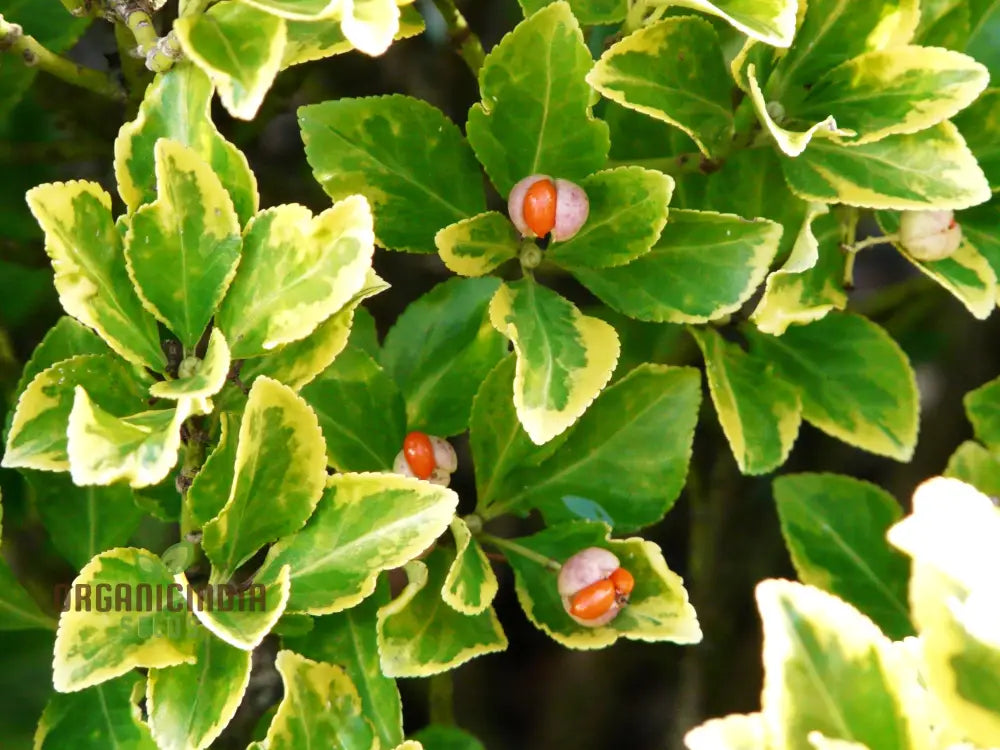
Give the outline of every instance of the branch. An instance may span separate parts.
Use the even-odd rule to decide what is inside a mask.
[[[8,22],[0,16],[0,52],[7,52],[20,58],[26,66],[38,68],[72,85],[85,89],[116,101],[124,100],[126,95],[124,90],[110,75],[75,63],[48,50],[33,37],[24,33],[20,25]]]
[[[129,30],[135,38],[140,55],[144,56],[147,69],[154,72],[164,72],[172,67],[182,55],[179,43],[172,31],[163,37],[158,37],[147,3],[143,0],[111,0],[109,7],[112,12]]]
[[[435,6],[445,21],[450,38],[458,53],[466,63],[473,75],[477,77],[484,61],[485,53],[480,39],[470,28],[466,20],[455,4],[454,0],[433,0]]]

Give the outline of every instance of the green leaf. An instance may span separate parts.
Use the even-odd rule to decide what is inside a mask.
[[[679,128],[693,139],[703,154],[710,158],[720,154],[733,135],[733,117],[729,77],[717,34],[709,23],[693,16],[679,16],[650,24],[624,38],[606,51],[587,76],[587,82],[606,98]]]
[[[257,211],[259,200],[256,181],[244,155],[232,144],[223,138],[213,123],[210,112],[213,87],[209,77],[193,64],[177,64],[165,73],[159,74],[144,96],[137,118],[122,127],[115,142],[115,172],[119,192],[130,213],[156,198],[156,180],[154,158],[154,147],[157,140],[167,138],[195,149],[199,156],[208,162],[229,193],[241,224],[246,223]]]
[[[181,439],[181,425],[193,413],[191,400],[180,400],[174,409],[141,412],[121,418],[105,410],[91,399],[84,387],[78,385],[75,389],[74,401],[66,431],[70,474],[77,485],[105,485],[127,479],[131,487],[144,487],[159,484],[177,462]]]
[[[810,0],[801,7],[802,18],[792,46],[780,59],[768,83],[767,92],[769,99],[794,99],[803,93],[820,78],[841,63],[868,51],[892,48],[909,42],[917,25],[920,13],[917,0],[889,0],[879,3],[867,3],[858,7],[840,0]]]
[[[2,466],[9,468],[30,468],[48,471],[69,471],[70,465],[67,449],[67,426],[74,403],[74,388],[85,383],[91,397],[102,409],[115,415],[125,416],[145,407],[147,385],[139,380],[138,374],[109,352],[102,355],[80,355],[53,365],[34,377],[19,398],[8,435]]]
[[[482,548],[472,535],[466,523],[459,517],[455,517],[450,524],[456,547],[456,555],[447,573],[441,592],[442,599],[452,608],[466,615],[478,615],[490,606],[498,591],[498,582],[490,562]]]
[[[464,276],[475,277],[487,274],[503,263],[517,257],[520,249],[521,239],[517,231],[506,215],[493,210],[452,224],[438,231],[434,238],[439,255],[449,270]]]
[[[967,393],[963,400],[966,413],[973,426],[976,437],[988,447],[994,450],[1000,449],[1000,378],[996,378],[974,390]]]
[[[191,588],[183,573],[175,576],[175,580],[185,591],[186,596],[195,602],[194,613],[203,626],[220,639],[231,646],[246,651],[253,651],[272,630],[284,612],[289,599],[290,587],[290,568],[284,565],[268,582],[255,581],[248,589],[238,589],[233,583],[226,586],[217,585],[201,599]]]
[[[146,678],[136,673],[130,673],[122,677],[70,694],[53,694],[41,715],[34,739],[34,750],[58,750],[69,747],[79,750],[105,750],[110,746],[118,750],[157,750],[157,745],[152,738],[149,727],[142,720],[138,703],[143,693]]]
[[[684,738],[685,746],[690,750],[764,750],[770,747],[767,741],[766,730],[762,714],[754,713],[752,714],[731,714],[722,718],[712,719],[687,732]]]
[[[780,336],[792,325],[809,323],[822,318],[832,310],[843,310],[847,305],[847,295],[843,288],[845,257],[838,244],[839,224],[825,204],[812,203],[808,208],[795,239],[791,251],[782,267],[769,275],[765,283],[764,293],[751,316],[752,322],[764,333]]]
[[[889,136],[876,142],[855,146],[843,146],[830,141],[815,141],[799,158],[782,160],[783,172],[791,190],[805,200],[882,209],[962,209],[984,202],[990,198],[989,186],[984,175],[956,128],[948,121],[916,133]]]
[[[219,392],[224,385],[230,370],[231,358],[226,341],[220,330],[214,327],[210,334],[204,358],[190,357],[181,362],[178,378],[154,383],[148,390],[153,397],[177,400],[187,398],[207,398]]]
[[[608,24],[623,20],[627,12],[627,0],[568,0],[572,13],[582,25]],[[557,0],[518,0],[526,16],[530,16]],[[430,750],[439,750],[432,746]]]
[[[964,0],[920,0],[920,21],[913,41],[925,45],[964,50],[970,31],[970,15],[969,4]]]
[[[325,439],[327,462],[340,472],[387,471],[392,469],[395,457],[401,449],[406,432],[406,413],[404,401],[395,383],[373,359],[363,351],[348,345],[332,364],[300,392],[316,413]]]
[[[135,667],[165,667],[194,662],[196,658],[193,619],[178,602],[172,575],[158,557],[143,549],[118,548],[98,555],[85,566],[74,580],[70,590],[73,594],[60,617],[53,668],[53,684],[58,692],[75,692],[125,674]],[[177,612],[168,607],[154,608],[158,593],[174,604]]]
[[[246,120],[253,119],[278,73],[283,57],[286,38],[286,27],[283,19],[242,3],[230,0],[213,6],[203,13],[178,19],[174,26],[174,30],[185,54],[211,78],[226,109],[235,117]]]
[[[656,322],[703,323],[737,311],[762,282],[777,251],[782,231],[781,226],[764,219],[748,220],[734,215],[674,209],[671,213],[670,220],[651,251],[624,266],[597,271],[575,268],[573,273],[584,285],[613,309],[636,319]]]
[[[512,341],[517,355],[513,394],[515,408],[520,421],[533,442],[542,445],[563,432],[581,416],[610,379],[621,350],[615,329],[603,321],[583,314],[571,303],[557,293],[537,284],[531,278],[502,285],[492,299],[489,312],[492,325]]]
[[[789,47],[795,34],[797,4],[795,0],[716,0],[712,2],[705,0],[682,0],[679,5],[702,11],[721,18],[749,37],[777,47]]]
[[[112,349],[131,362],[156,369],[163,369],[164,362],[155,320],[143,307],[128,277],[121,239],[112,219],[110,196],[96,183],[77,181],[42,185],[29,191],[26,196],[30,209],[47,236],[45,247],[56,271],[54,282],[64,309],[77,320],[96,330]]]
[[[329,663],[313,661],[287,650],[278,651],[275,665],[282,679],[283,697],[269,728],[264,743],[268,750],[300,750],[304,748],[343,748],[347,750],[378,750],[379,741],[370,721],[364,716],[362,703],[357,689],[343,668]]]
[[[240,258],[240,225],[228,194],[208,164],[192,149],[177,142],[162,139],[154,146],[159,199],[138,209],[132,217],[125,241],[125,256],[130,276],[147,308],[176,334],[189,351],[195,347],[234,275]]]
[[[918,747],[916,717],[907,716],[902,693],[901,667],[889,641],[872,622],[848,604],[821,590],[788,581],[768,580],[757,585],[756,594],[764,629],[763,659],[765,674],[761,708],[772,746],[797,750],[813,750],[808,735],[813,732],[886,750]]]
[[[350,3],[345,3],[341,11],[341,29],[346,37],[354,47],[365,54],[375,56],[383,54],[391,44],[399,29],[400,21],[400,11],[395,0],[354,0]]]
[[[1000,190],[1000,143],[990,135],[1000,129],[1000,88],[989,88],[972,105],[958,114],[953,121],[962,134],[984,172],[993,191]]]
[[[327,368],[347,345],[356,313],[362,301],[389,288],[388,284],[369,269],[362,289],[341,309],[323,322],[306,338],[284,345],[272,354],[244,362],[241,372],[243,383],[251,383],[256,376],[264,375],[284,383],[295,389],[300,389]]]
[[[995,79],[1000,72],[1000,51],[998,43],[1000,39],[1000,6],[993,0],[969,0],[970,31],[966,44],[965,51],[986,65]]]
[[[255,216],[245,232],[243,255],[238,272],[216,318],[217,325],[225,332],[234,358],[240,359],[264,354],[281,345],[303,339],[358,294],[364,286],[374,250],[374,237],[370,210],[363,196],[351,196],[315,217],[307,208],[292,204],[268,209]]]
[[[218,516],[227,503],[235,474],[236,459],[239,442],[240,415],[224,411],[220,416],[220,435],[218,443],[194,478],[190,486],[186,497],[188,513],[196,528],[201,528],[210,521]]]
[[[919,485],[913,499],[913,513],[889,531],[889,542],[913,557],[913,575],[910,582],[910,604],[921,640],[922,668],[927,688],[947,723],[960,729],[962,736],[981,746],[995,746],[1000,740],[1000,695],[993,675],[1000,666],[1000,650],[995,613],[996,591],[993,575],[999,560],[1000,516],[991,499],[958,480],[938,477]]]
[[[306,402],[285,385],[260,376],[251,388],[240,429],[233,482],[226,504],[217,516],[204,526],[203,547],[214,568],[216,579],[228,580],[240,565],[264,545],[301,528],[316,507],[322,493],[326,462],[322,436],[316,417]]]
[[[508,355],[484,379],[473,402],[470,423],[470,441],[476,478],[477,510],[483,512],[506,492],[503,480],[519,465],[529,462],[537,463],[539,449],[530,439],[519,420],[511,396],[515,378],[516,356]],[[543,450],[547,452],[562,443],[558,440],[548,443]]]
[[[719,420],[741,472],[750,475],[767,473],[782,465],[788,457],[799,431],[802,410],[799,395],[795,388],[774,376],[772,367],[765,361],[745,352],[736,344],[726,341],[714,328],[690,329],[703,354],[711,396]]]
[[[207,632],[201,631],[196,663],[150,670],[146,696],[150,727],[160,750],[201,750],[208,747],[230,722],[241,702],[249,682],[251,665],[251,653],[230,646]]]
[[[1000,200],[994,198],[991,202],[961,213],[958,218],[961,224],[963,239],[973,246],[982,255],[988,260],[995,273],[1000,277],[1000,239],[997,235],[995,228],[1000,218]]]
[[[485,750],[483,744],[475,737],[458,727],[450,725],[432,724],[420,730],[412,735],[412,740],[420,743],[425,750]],[[414,747],[406,750],[416,750]]]
[[[6,562],[0,556],[0,631],[32,629],[55,629],[56,622],[50,617],[42,612],[38,605],[28,592],[21,585]]]
[[[872,142],[893,134],[917,132],[949,118],[970,105],[986,87],[990,76],[985,67],[966,55],[936,47],[902,46],[884,50],[866,52],[834,68],[818,79],[801,101],[785,107],[787,116],[811,119],[833,115],[838,125],[860,134],[855,143]]]
[[[300,108],[298,115],[308,160],[317,180],[335,201],[360,192],[373,207],[377,244],[390,249],[429,253],[435,252],[434,235],[443,227],[486,210],[481,173],[470,148],[455,125],[440,111],[420,100],[398,95],[360,99],[341,99]]]
[[[593,522],[571,522],[552,527],[530,537],[518,539],[516,543],[531,551],[560,563],[586,547],[596,546],[609,549],[635,578],[635,586],[628,605],[607,625],[589,629],[574,622],[565,610],[558,592],[556,572],[533,557],[523,556],[510,549],[504,550],[515,573],[517,596],[528,618],[533,624],[562,645],[577,649],[595,649],[612,645],[620,637],[647,642],[667,641],[681,644],[698,643],[702,637],[695,612],[689,603],[681,578],[668,568],[657,545],[639,538],[608,540],[610,529],[606,524]]]
[[[903,245],[897,241],[893,243],[902,254],[923,273],[938,283],[961,302],[979,320],[987,319],[997,305],[997,276],[988,259],[982,255],[964,234],[960,246],[948,257],[932,261],[921,261],[911,256]],[[879,212],[876,216],[879,224],[887,235],[897,234],[900,224],[900,215],[887,212]]]
[[[282,69],[299,64],[349,52],[356,48],[345,35],[340,22],[335,19],[313,21],[293,20],[287,21],[287,36],[281,65]],[[410,6],[399,8],[398,28],[393,38],[397,40],[405,39],[421,34],[425,29],[423,18],[415,8]],[[389,23],[377,27],[377,35],[371,38],[372,42],[384,43],[386,38],[382,33],[388,34],[391,24],[391,18]],[[381,10],[381,3],[376,3],[376,9]],[[359,30],[364,33],[365,27]],[[364,37],[360,42],[365,43]]]
[[[374,591],[378,572],[398,567],[422,552],[449,526],[459,499],[453,491],[421,481],[392,474],[334,474],[327,481],[327,488],[314,515],[301,531],[280,541],[271,548],[256,580],[269,581],[276,570],[287,564],[291,566],[292,592],[287,611],[319,615],[342,611],[359,603]]]
[[[488,310],[491,298],[500,286],[496,278],[470,279],[454,278],[442,283],[407,307],[385,338],[381,359],[382,366],[399,387],[406,401],[408,429],[449,437],[467,429],[472,400],[478,385],[507,351],[507,342],[491,326]]]
[[[49,367],[77,355],[110,353],[110,349],[105,342],[90,329],[68,316],[61,316],[35,348],[24,368],[12,395],[13,404],[32,380],[36,376]]]
[[[313,630],[303,636],[282,639],[283,646],[310,659],[341,665],[359,691],[363,713],[373,725],[384,748],[394,747],[403,741],[402,706],[395,680],[383,675],[380,667],[375,625],[377,609],[389,601],[388,585],[383,582],[370,597],[356,606],[341,613],[315,618]]]
[[[446,577],[453,560],[448,551],[438,547],[431,552],[424,563],[415,560],[406,565],[408,584],[397,598],[379,609],[377,617],[378,647],[382,671],[386,676],[405,677],[424,677],[453,669],[475,657],[506,650],[508,641],[491,606],[474,615],[465,614],[451,607],[442,598],[442,590],[446,583]]]
[[[635,167],[622,167],[597,173],[583,180],[580,185],[586,191],[589,201],[589,213],[587,221],[576,235],[564,242],[554,244],[545,252],[548,259],[565,267],[600,268],[623,265],[648,252],[660,236],[667,219],[667,207],[673,192],[674,180],[661,172]]]
[[[800,580],[836,595],[868,616],[894,641],[913,634],[907,603],[907,586],[909,567],[905,558],[885,542],[886,530],[902,517],[902,509],[893,497],[875,485],[848,477],[831,474],[798,474],[779,477],[774,481],[773,490],[784,537]]]
[[[34,495],[35,506],[56,549],[78,570],[96,555],[109,549],[125,545],[131,537],[145,514],[137,504],[129,487],[119,484],[103,487],[83,487],[75,485],[67,474],[56,474],[25,471],[24,475]]]
[[[343,4],[341,0],[241,0],[246,4],[260,9],[279,17],[287,19],[310,20],[317,20],[339,16]]]
[[[821,320],[808,325],[789,328],[782,337],[772,337],[749,328],[743,329],[750,342],[751,352],[773,364],[776,373],[798,389],[805,419],[828,434],[854,446],[901,461],[909,461],[916,443],[918,424],[918,399],[914,373],[904,353],[882,328],[860,316],[832,312]]]
[[[591,115],[590,89],[583,78],[593,63],[578,22],[567,2],[555,2],[523,21],[491,50],[478,74],[482,101],[470,109],[466,130],[469,141],[498,191],[505,197],[517,181],[534,174],[542,174],[577,181],[603,166],[610,147],[607,125]]]
[[[503,510],[539,508],[549,524],[580,518],[603,521],[620,531],[632,531],[660,520],[678,497],[686,477],[701,396],[699,375],[695,369],[648,364],[640,366],[601,393],[559,449],[538,466],[516,469],[505,483],[500,502],[484,512],[492,518]]]
[[[950,457],[943,476],[955,478],[973,486],[981,492],[992,497],[1000,497],[1000,460],[991,453],[988,449],[973,441],[964,441]]]

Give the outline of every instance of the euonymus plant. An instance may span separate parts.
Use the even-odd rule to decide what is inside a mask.
[[[918,443],[918,385],[908,357],[884,329],[849,306],[856,253],[885,242],[982,320],[996,308],[1000,265],[1000,89],[1000,4],[983,0],[519,0],[524,19],[488,51],[450,0],[244,0],[2,0],[0,113],[13,112],[37,69],[126,105],[106,178],[45,182],[26,191],[65,314],[38,344],[12,389],[1,466],[22,473],[53,544],[78,571],[57,617],[0,567],[0,629],[56,628],[50,700],[36,727],[35,748],[209,748],[245,701],[254,649],[275,640],[283,696],[261,719],[253,748],[478,748],[473,737],[437,725],[404,735],[397,679],[434,676],[509,646],[493,605],[500,586],[493,565],[509,565],[523,616],[563,648],[596,650],[623,639],[696,645],[704,635],[686,589],[658,546],[636,534],[663,519],[683,491],[698,419],[718,421],[741,473],[770,474],[786,462],[803,420],[860,450],[906,463]],[[985,748],[1000,744],[1000,516],[987,496],[1000,493],[1000,380],[969,394],[966,404],[980,442],[962,443],[942,478],[921,487],[911,517],[879,487],[845,476],[789,473],[773,483],[783,533],[802,584],[770,580],[758,586],[766,672],[761,712],[709,722],[687,734],[688,748]],[[317,212],[298,204],[264,205],[248,159],[212,122],[215,94],[231,119],[254,120],[286,68],[355,51],[374,56],[425,29],[422,11],[444,26],[478,83],[480,99],[458,124],[426,101],[403,94],[312,102],[296,110],[308,167],[330,200]],[[371,264],[392,265],[398,253],[436,255],[452,275],[409,304],[380,341],[364,300],[391,292]],[[60,58],[89,24],[115,24],[125,80]],[[650,361],[625,334],[636,321],[652,324],[689,356],[671,365]],[[152,550],[129,545],[144,516],[176,524],[175,544]],[[474,496],[448,489],[452,472],[474,472]],[[531,517],[535,533],[512,538],[509,516]],[[703,376],[715,415],[702,404]]]

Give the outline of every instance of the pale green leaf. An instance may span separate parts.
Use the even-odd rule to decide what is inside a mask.
[[[572,12],[581,24],[588,25],[612,23],[623,20],[627,12],[627,0],[568,0]],[[547,5],[550,5],[557,0],[518,0],[526,16],[530,16]],[[437,750],[432,744],[431,750]]]
[[[796,28],[796,11],[798,3],[794,0],[716,0],[712,2],[705,0],[681,0],[677,4],[681,6],[695,9],[722,18],[748,37],[776,47],[790,47]]]
[[[241,416],[230,412],[223,412],[220,416],[220,436],[217,445],[208,456],[188,489],[186,500],[186,509],[197,528],[201,528],[219,514],[227,502],[235,473],[239,428]]]
[[[863,317],[841,313],[832,313],[810,325],[790,327],[781,337],[767,335],[750,328],[743,329],[750,341],[750,352],[772,364],[777,375],[798,389],[805,419],[825,432],[849,444],[902,461],[909,461],[916,443],[918,424],[918,399],[914,373],[905,354],[883,329]]]
[[[225,383],[230,370],[231,358],[225,338],[219,329],[213,328],[210,334],[204,358],[190,357],[182,361],[179,369],[178,378],[154,383],[148,390],[153,397],[175,400],[186,398],[206,398],[214,395],[220,391]]]
[[[241,0],[244,4],[258,8],[276,16],[291,20],[316,20],[339,16],[344,0]]]
[[[340,23],[337,19],[332,18],[313,21],[287,20],[287,35],[281,67],[283,69],[295,65],[351,51],[354,47],[345,35]],[[394,39],[398,40],[412,37],[422,33],[425,28],[423,19],[418,11],[412,7],[401,7],[398,26]]]
[[[311,515],[321,495],[326,465],[322,435],[315,415],[307,404],[288,387],[268,378],[259,377],[251,388],[240,428],[233,483],[225,505],[216,517],[204,526],[203,547],[214,568],[217,579],[228,580],[240,565],[262,546],[299,529]]]
[[[206,631],[201,631],[196,663],[150,670],[146,694],[146,705],[149,716],[150,728],[160,750],[202,750],[211,744],[231,720],[242,700],[250,678],[251,654],[228,645]]]
[[[269,727],[264,742],[267,750],[301,750],[305,748],[342,748],[346,750],[379,750],[379,740],[369,720],[364,716],[362,703],[357,689],[346,672],[342,667],[324,662],[316,662],[287,650],[278,651],[275,664],[283,683],[283,698]]]
[[[70,598],[60,617],[53,666],[53,684],[58,692],[75,692],[127,673],[135,667],[166,667],[195,661],[197,646],[194,635],[194,620],[181,603],[171,574],[159,558],[144,549],[119,548],[102,553],[87,564],[73,581]],[[166,606],[156,609],[157,595],[165,598]]]
[[[765,675],[761,709],[772,745],[790,750],[812,750],[808,735],[815,730],[831,738],[862,743],[872,748],[905,750],[917,746],[918,721],[905,713],[900,666],[889,641],[871,621],[848,604],[816,588],[786,581],[768,580],[757,585],[756,596],[764,628],[763,658]]]
[[[185,54],[209,76],[217,88],[222,103],[233,116],[246,120],[253,119],[280,68],[286,39],[286,28],[284,19],[235,0],[228,0],[212,6],[204,13],[178,19],[173,28]]]
[[[711,396],[719,420],[741,472],[745,474],[761,474],[770,472],[784,463],[799,432],[802,410],[799,395],[795,388],[775,377],[768,363],[744,351],[736,344],[726,341],[714,328],[690,329],[703,354]]]
[[[113,349],[131,362],[161,370],[165,363],[154,318],[143,307],[129,279],[120,235],[114,224],[111,213],[111,196],[95,183],[76,181],[42,185],[30,190],[26,197],[30,208],[46,236],[46,252],[52,260],[55,273],[54,283],[64,309],[77,320],[96,330]]]
[[[90,329],[68,316],[62,316],[46,334],[40,343],[36,346],[24,368],[12,395],[11,403],[15,403],[18,398],[35,376],[51,366],[75,356],[89,354],[108,354],[110,350],[105,342]]]
[[[442,591],[453,556],[438,546],[426,559],[426,563],[412,561],[406,565],[408,584],[395,600],[379,609],[377,619],[378,645],[382,670],[387,676],[404,677],[421,677],[441,673],[459,666],[476,657],[505,650],[508,642],[493,609],[489,607],[476,614],[465,614],[451,607],[442,598]]]
[[[778,249],[782,229],[780,225],[764,219],[749,220],[734,215],[674,209],[661,235],[651,251],[624,266],[596,271],[574,268],[574,275],[590,290],[612,308],[635,319],[655,322],[702,323],[722,317],[738,310],[762,282]]]
[[[130,277],[148,309],[175,333],[189,351],[195,347],[233,277],[240,258],[240,224],[229,196],[211,168],[194,150],[175,141],[161,139],[156,143],[155,154],[158,194],[157,200],[140,208],[133,214],[125,240],[125,256]]]
[[[271,548],[256,580],[269,582],[283,565],[291,565],[292,592],[287,611],[325,614],[342,611],[359,603],[374,591],[377,577],[380,571],[399,567],[425,550],[449,526],[459,499],[453,491],[429,483],[392,474],[363,473],[359,474],[336,474],[327,479],[327,488],[314,515],[301,531],[280,541]]]
[[[950,457],[943,476],[955,478],[973,486],[981,492],[992,497],[1000,497],[1000,460],[985,447],[973,441],[964,441]]]
[[[258,214],[246,229],[242,259],[237,274],[216,318],[217,324],[225,333],[234,357],[240,359],[265,354],[278,346],[303,339],[363,289],[375,247],[371,213],[363,196],[351,196],[315,217],[307,208],[296,205],[278,206]]]
[[[689,731],[683,738],[688,750],[768,750],[769,746],[766,737],[766,728],[761,713],[751,714],[731,714],[722,718],[709,720]]]
[[[719,154],[732,137],[733,125],[730,84],[717,34],[709,23],[693,16],[679,16],[652,23],[629,35],[606,51],[587,76],[587,82],[606,98],[679,128],[693,139],[702,153],[709,158]]]
[[[89,396],[85,387],[77,385],[67,428],[67,452],[72,479],[76,485],[106,485],[126,479],[131,487],[144,487],[159,484],[177,462],[181,441],[181,425],[193,412],[192,400],[180,400],[174,409],[141,412],[120,418],[105,410]]]
[[[520,249],[521,238],[508,217],[494,210],[452,224],[438,231],[434,239],[441,259],[450,270],[464,276],[475,277],[487,274],[503,263],[517,257]]]
[[[493,326],[511,340],[518,356],[513,392],[514,405],[520,421],[533,442],[542,445],[568,429],[586,410],[610,379],[620,352],[619,340],[613,328],[602,320],[584,315],[565,298],[530,279],[502,285],[491,300],[489,314]]]
[[[592,64],[579,24],[567,2],[554,2],[519,24],[491,50],[479,72],[481,100],[470,109],[466,129],[469,141],[498,191],[505,197],[517,181],[534,174],[542,174],[577,181],[603,166],[609,149],[608,127],[591,115],[591,92],[583,77]]]
[[[966,413],[973,426],[976,437],[988,447],[995,450],[1000,448],[1000,378],[996,378],[966,394],[963,400]]]
[[[118,416],[126,416],[145,408],[147,384],[141,381],[138,375],[113,354],[81,355],[59,362],[36,375],[21,394],[12,419],[2,463],[6,468],[29,468],[50,471],[69,471],[70,465],[67,449],[67,426],[74,402],[74,388],[86,383],[91,399],[105,411]]]
[[[246,651],[251,651],[258,647],[284,613],[289,598],[290,586],[290,569],[285,565],[266,583],[256,580],[248,587],[237,588],[233,583],[210,586],[200,595],[194,591],[183,574],[176,575],[174,581],[184,589],[186,597],[193,602],[194,614],[206,629],[230,646]]]
[[[451,521],[451,530],[456,546],[456,555],[447,573],[441,592],[442,599],[452,608],[466,615],[478,615],[489,607],[497,593],[499,584],[490,562],[482,548],[472,535],[466,523],[458,516]]]
[[[984,172],[994,193],[1000,189],[1000,141],[993,136],[1000,128],[1000,88],[989,88],[974,103],[955,117],[954,122],[962,134]]]
[[[364,716],[372,723],[383,746],[387,748],[394,747],[403,741],[403,719],[400,695],[394,679],[383,675],[379,661],[375,622],[378,609],[389,601],[389,585],[383,581],[374,594],[356,606],[341,613],[315,618],[313,630],[303,636],[282,638],[284,647],[311,659],[338,664],[344,668],[359,692]]]
[[[443,227],[485,211],[481,170],[458,128],[440,111],[420,100],[396,95],[361,99],[342,99],[301,107],[298,114],[308,160],[317,180],[335,201],[354,194],[363,194],[371,205],[375,220],[375,232],[379,245],[394,250],[435,253],[434,235]]]
[[[244,155],[232,144],[223,138],[213,123],[210,112],[213,87],[209,77],[193,64],[177,64],[165,73],[159,74],[144,96],[137,118],[122,127],[115,142],[115,172],[119,192],[130,213],[156,198],[154,147],[158,139],[167,138],[193,148],[201,158],[208,162],[229,193],[242,225],[257,211],[259,200],[256,181]]]
[[[782,167],[790,188],[805,200],[881,209],[962,209],[982,203],[990,198],[990,188],[981,169],[956,128],[948,121],[916,133],[888,136],[876,142],[853,146],[840,145],[831,141],[815,141],[799,158],[782,160]]]
[[[500,286],[496,278],[470,279],[453,278],[440,284],[407,307],[385,337],[380,363],[400,389],[406,402],[408,428],[442,436],[457,435],[467,429],[472,400],[481,381],[507,351],[507,341],[491,326],[488,310],[491,298]]]
[[[365,54],[375,56],[383,54],[388,48],[399,30],[400,24],[400,11],[395,0],[352,0],[343,5],[341,11],[341,29],[348,41],[357,49]]]
[[[51,630],[55,629],[56,624],[53,618],[43,613],[33,598],[23,587],[17,579],[5,560],[0,559],[0,631],[34,629],[44,629]]]

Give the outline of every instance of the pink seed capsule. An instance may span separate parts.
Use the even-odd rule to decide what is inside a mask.
[[[606,624],[615,618],[627,601],[627,597],[618,596],[614,576],[621,569],[618,558],[611,552],[603,548],[591,547],[580,551],[567,560],[560,570],[557,583],[558,591],[565,610],[574,621],[586,627],[598,627]]]
[[[520,180],[511,191],[508,200],[509,216],[523,237],[543,237],[550,234],[553,241],[564,241],[575,235],[586,221],[589,213],[589,201],[584,190],[574,183],[564,179],[554,179],[544,174],[535,174]]]
[[[953,210],[941,210],[939,211],[906,211],[901,214],[899,238],[900,243],[913,258],[924,261],[940,260],[953,254],[962,243],[962,231],[960,225],[955,221]]]

